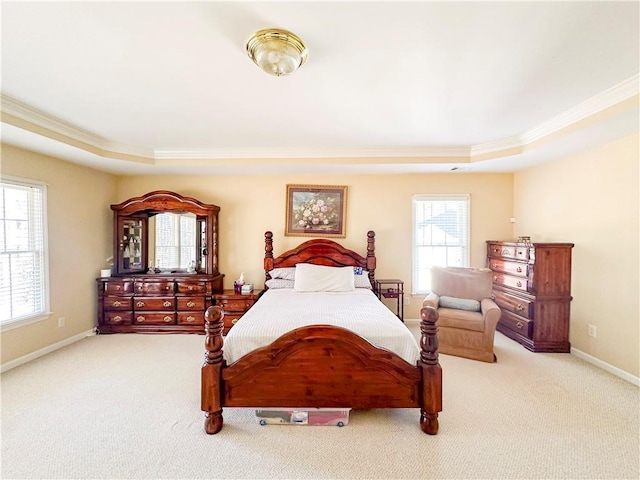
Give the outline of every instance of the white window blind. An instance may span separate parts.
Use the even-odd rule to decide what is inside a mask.
[[[47,255],[46,232],[46,186],[41,184],[4,177],[0,181],[0,325],[4,327],[27,323],[48,314],[48,293]]]
[[[187,268],[191,262],[196,260],[196,217],[192,214],[178,214],[167,213],[156,216],[156,266],[162,269],[183,268]]]
[[[452,266],[465,267],[469,265],[469,195],[413,195],[413,278],[412,287],[413,293],[426,293],[430,291],[431,271],[432,266]]]

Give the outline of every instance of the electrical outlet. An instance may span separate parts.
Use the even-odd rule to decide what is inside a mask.
[[[410,306],[411,304],[411,298],[407,297],[405,297],[404,300],[404,305],[406,306]]]
[[[61,328],[65,326],[65,317],[59,317],[58,320],[58,327]]]
[[[596,326],[592,325],[593,324],[588,324],[588,335],[595,338],[597,337],[597,333]]]

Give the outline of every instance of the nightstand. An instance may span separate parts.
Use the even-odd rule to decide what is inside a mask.
[[[251,308],[259,296],[259,292],[254,292],[247,294],[236,294],[233,289],[226,289],[221,293],[214,294],[214,303],[222,307],[224,315],[224,326],[223,335],[226,335],[231,328],[239,319],[247,311]]]
[[[396,307],[395,314],[400,320],[404,322],[403,318],[404,312],[404,302],[403,281],[398,279],[375,279],[375,290],[378,297],[382,302],[382,298],[390,298],[396,300]]]

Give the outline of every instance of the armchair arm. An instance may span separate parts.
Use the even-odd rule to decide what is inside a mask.
[[[423,302],[423,307],[431,306],[437,310],[439,305],[439,297],[436,293],[432,292],[425,297],[425,298]]]
[[[481,310],[485,324],[485,332],[487,329],[494,329],[498,322],[500,318],[501,312],[499,307],[492,299],[487,298],[481,300]]]

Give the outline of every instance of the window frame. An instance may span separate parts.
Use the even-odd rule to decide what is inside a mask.
[[[50,288],[49,261],[47,203],[48,192],[46,183],[40,181],[24,178],[5,175],[0,175],[0,186],[4,189],[6,184],[8,187],[15,186],[25,188],[34,188],[39,190],[41,194],[41,207],[40,216],[42,237],[41,239],[43,252],[41,256],[42,260],[41,269],[42,295],[43,299],[40,311],[29,314],[3,320],[0,320],[0,332],[4,332],[12,329],[39,322],[47,319],[51,316],[50,305]]]
[[[471,225],[471,198],[470,194],[414,194],[412,198],[412,262],[411,266],[412,272],[412,295],[425,295],[429,293],[430,289],[422,290],[418,289],[418,277],[419,273],[418,264],[417,223],[417,208],[418,202],[431,201],[462,201],[466,202],[466,224],[464,227],[466,230],[466,245],[463,246],[465,253],[463,260],[463,265],[451,265],[449,264],[441,266],[454,266],[467,267],[470,265]],[[431,264],[429,268],[439,265]]]

